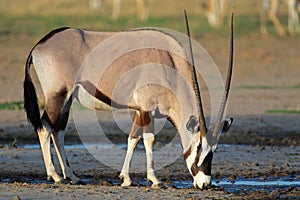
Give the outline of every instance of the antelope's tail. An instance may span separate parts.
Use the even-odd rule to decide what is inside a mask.
[[[32,63],[32,53],[30,53],[27,59],[25,69],[25,78],[23,84],[24,94],[24,106],[27,116],[27,118],[34,127],[36,131],[37,130],[42,129],[42,120],[41,122],[39,107],[36,92],[35,88],[30,75],[30,67]]]

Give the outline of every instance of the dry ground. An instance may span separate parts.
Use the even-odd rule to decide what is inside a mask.
[[[214,178],[243,176],[248,177],[258,176],[263,178],[268,176],[275,177],[294,173],[299,181],[300,157],[299,153],[300,133],[300,114],[268,114],[267,111],[286,110],[298,111],[300,107],[300,56],[299,52],[300,42],[299,37],[280,38],[275,36],[263,37],[257,34],[246,35],[237,37],[235,47],[235,64],[233,78],[233,83],[226,115],[233,116],[235,120],[229,133],[221,138],[221,143],[246,144],[251,146],[220,147],[214,158],[213,174]],[[196,199],[200,198],[235,199],[289,197],[295,199],[300,198],[299,190],[290,188],[283,191],[279,189],[270,194],[263,192],[244,193],[239,195],[227,192],[220,188],[215,188],[205,191],[201,191],[193,189],[176,189],[172,187],[155,190],[144,186],[137,186],[124,189],[117,186],[111,186],[107,178],[117,178],[117,172],[108,168],[93,158],[86,150],[73,149],[67,150],[71,165],[78,176],[91,178],[100,184],[74,185],[64,184],[58,185],[41,183],[37,184],[26,183],[26,177],[41,180],[46,179],[40,149],[22,149],[22,144],[37,141],[37,137],[28,124],[23,111],[12,111],[2,110],[0,114],[0,144],[7,144],[17,137],[19,148],[15,149],[0,148],[0,179],[8,178],[12,181],[8,183],[0,183],[0,199],[12,199],[18,196],[22,199],[142,199],[150,198],[157,199]],[[11,40],[1,36],[1,44],[7,45],[1,50],[0,87],[1,101],[22,100],[23,63],[30,48],[37,39],[24,35],[18,39],[23,42],[16,48],[15,38]],[[227,65],[228,45],[228,37],[206,34],[197,39],[213,58],[224,77]],[[158,175],[165,183],[171,183],[173,178],[180,180],[187,180],[191,178],[181,157],[171,165],[158,171]],[[66,142],[79,141],[72,122],[67,131]],[[112,133],[118,133],[118,129],[111,122],[110,116],[103,116],[103,120],[107,130]],[[144,174],[132,175],[139,179],[143,179]]]

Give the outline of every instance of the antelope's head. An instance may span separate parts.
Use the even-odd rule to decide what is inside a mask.
[[[196,70],[194,64],[193,54],[190,36],[188,21],[186,13],[185,14],[187,31],[189,38],[190,52],[192,60],[193,70],[193,86],[196,97],[198,110],[198,117],[194,116],[191,116],[186,126],[187,130],[193,133],[197,133],[192,142],[188,150],[184,153],[184,157],[186,161],[189,170],[193,177],[194,181],[194,186],[201,189],[206,188],[211,184],[211,172],[213,153],[216,149],[219,135],[223,133],[228,131],[233,120],[232,118],[227,118],[224,122],[222,120],[228,97],[230,86],[232,74],[233,60],[233,14],[231,20],[231,27],[230,48],[229,63],[224,93],[221,101],[218,114],[213,128],[209,130],[206,127],[200,92],[196,74]]]

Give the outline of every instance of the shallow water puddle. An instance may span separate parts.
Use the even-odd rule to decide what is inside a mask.
[[[290,187],[294,187],[299,190],[300,190],[300,182],[299,178],[296,178],[299,176],[292,175],[291,176],[266,178],[266,180],[261,180],[261,178],[239,178],[233,181],[229,180],[226,178],[218,179],[214,179],[212,183],[215,186],[224,188],[227,192],[239,193],[244,191],[251,192],[265,190],[263,191],[267,191],[270,193],[278,189],[286,189]],[[174,186],[177,188],[192,188],[193,184],[192,180],[188,180],[190,181],[174,181]]]

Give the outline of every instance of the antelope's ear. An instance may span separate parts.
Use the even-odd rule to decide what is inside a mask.
[[[224,122],[222,130],[222,133],[226,133],[229,129],[230,128],[232,123],[233,123],[233,118],[231,117],[229,118],[227,118]]]
[[[191,116],[190,117],[190,118],[186,125],[187,130],[188,130],[193,133],[197,132],[199,128],[199,126],[198,119],[193,115]]]

